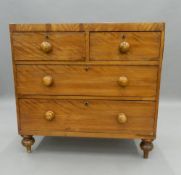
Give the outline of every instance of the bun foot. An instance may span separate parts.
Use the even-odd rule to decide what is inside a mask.
[[[149,155],[149,152],[153,149],[153,145],[152,141],[154,140],[142,139],[142,142],[140,144],[141,150],[142,148],[144,155],[143,153],[143,158],[147,159]]]
[[[31,153],[31,146],[34,144],[35,140],[32,136],[28,135],[24,135],[26,136],[21,136],[23,137],[22,141],[22,145],[25,147],[26,147],[27,152],[30,153]]]

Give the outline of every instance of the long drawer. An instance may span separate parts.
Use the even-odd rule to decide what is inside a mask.
[[[16,69],[17,79],[16,86],[17,84],[17,93],[22,95],[26,94],[33,95],[76,95],[101,96],[105,96],[142,97],[154,97],[156,93],[156,89],[157,73],[158,71],[156,66],[94,66],[92,65],[88,67],[80,65],[22,65],[18,65]]]
[[[68,100],[32,99],[19,99],[20,111],[20,126],[21,132],[34,131],[38,131],[42,132],[47,131],[51,132],[52,131],[82,132],[107,132],[122,133],[122,132],[130,134],[147,134],[149,135],[153,133],[155,102],[139,102],[127,101],[105,100],[76,100],[72,99]]]

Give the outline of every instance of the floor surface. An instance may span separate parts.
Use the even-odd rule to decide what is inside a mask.
[[[0,126],[0,175],[54,175],[58,174],[65,175],[118,175],[122,174],[127,175],[137,174],[142,175],[181,175],[181,103],[177,102],[161,102],[160,105],[158,127],[157,140],[154,141],[154,150],[150,153],[150,157],[146,160],[142,158],[142,153],[139,147],[139,140],[132,141],[134,140],[94,139],[66,138],[56,137],[35,137],[36,143],[33,147],[33,152],[30,154],[26,153],[25,149],[21,145],[21,137],[17,135],[16,117],[15,104],[14,99],[1,99],[0,102],[1,119]]]

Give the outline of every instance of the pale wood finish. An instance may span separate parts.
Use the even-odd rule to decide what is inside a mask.
[[[99,96],[122,96],[127,97],[131,96],[148,97],[152,97],[156,95],[157,68],[152,66],[148,67],[144,66],[90,66],[88,70],[86,70],[86,66],[59,66],[61,65],[47,66],[35,65],[31,66],[27,65],[18,65],[17,68],[17,90],[18,94],[32,94],[51,95],[76,95]],[[42,81],[46,76],[51,76],[53,80],[53,84],[50,86],[45,85]],[[127,86],[122,86],[119,81],[121,76],[126,76],[129,82]]]
[[[17,98],[20,99],[26,98],[31,99],[29,98],[40,99],[48,99],[46,98],[51,99],[93,99],[98,100],[102,99],[103,101],[103,99],[108,100],[122,100],[126,101],[124,100],[140,101],[155,101],[156,99],[156,97],[137,97],[139,96],[132,97],[128,97],[118,96],[120,97],[116,96],[117,97],[113,96],[111,97],[103,96],[66,96],[60,95],[62,96],[58,95],[34,95],[26,94],[24,95],[20,94],[22,95],[17,95]]]
[[[161,32],[91,32],[90,35],[90,60],[101,60],[105,61],[105,60],[109,61],[118,60],[157,60],[159,59],[160,45]],[[128,42],[130,46],[129,50],[125,53],[120,52],[120,44],[124,41]]]
[[[165,25],[164,23],[84,23],[74,24],[11,24],[10,27],[13,64],[18,122],[18,133],[24,137],[22,143],[29,152],[34,141],[33,135],[54,136],[86,137],[107,138],[137,138],[142,139],[141,148],[144,153],[144,158],[148,158],[148,154],[153,148],[152,141],[156,138],[156,134],[160,85],[162,62],[163,56]],[[48,80],[45,76],[49,76]]]
[[[19,33],[15,33],[12,35],[14,54],[14,59],[17,60],[43,60],[48,61],[57,60],[68,61],[85,60],[85,33],[83,32],[61,32],[57,33],[23,33],[25,34]],[[52,46],[52,50],[48,53],[43,51],[41,48],[41,43],[46,41],[48,41]]]
[[[34,135],[49,136],[59,136],[68,137],[72,137],[95,138],[103,138],[120,139],[152,139],[153,137],[153,135],[148,135],[147,131],[145,134],[142,130],[142,134],[141,135],[134,133],[128,133],[128,131],[121,131],[121,133],[111,132],[94,132],[96,133],[90,132],[78,132],[60,131],[51,131],[53,130],[45,131],[41,131],[37,130],[31,131],[30,130],[21,132],[21,130],[20,129],[19,134],[22,135],[21,133],[26,134],[26,133]]]
[[[84,23],[75,24],[75,23],[70,24],[64,23],[66,24],[11,24],[10,27],[10,31],[13,32],[46,32],[69,31],[150,31],[163,31],[164,29],[164,23],[86,23],[82,24]]]
[[[159,107],[159,103],[160,87],[161,78],[162,64],[163,58],[164,48],[165,34],[165,30],[163,30],[162,33],[161,41],[160,50],[161,50],[160,54],[160,58],[158,68],[158,73],[157,88],[156,101],[155,105],[156,113],[155,111],[155,115],[154,118],[155,116],[154,132],[156,136],[157,125],[158,111]]]
[[[117,132],[121,133],[123,129],[129,133],[135,133],[141,135],[143,130],[144,135],[146,133],[149,135],[153,134],[153,126],[154,122],[153,118],[154,112],[154,102],[133,102],[129,101],[125,102],[109,100],[60,100],[43,100],[23,99],[19,101],[20,107],[20,112],[21,118],[20,123],[21,127],[21,131],[28,130],[38,130],[43,131],[56,130],[76,132]],[[119,123],[118,119],[119,113],[124,113],[127,117],[127,123]],[[45,115],[48,111],[52,111],[54,114],[54,120],[50,121],[45,120]]]
[[[155,65],[158,66],[160,62],[161,61],[128,61],[124,60],[120,61],[92,61],[87,59],[86,62],[80,61],[71,62],[70,60],[70,62],[66,61],[36,61],[37,62],[33,61],[21,60],[22,61],[18,60],[14,63],[17,65],[33,65],[31,64],[36,65],[34,64],[43,65],[61,65],[59,64],[64,65],[117,65],[115,66],[120,65],[141,65],[152,66],[150,65],[155,66]]]

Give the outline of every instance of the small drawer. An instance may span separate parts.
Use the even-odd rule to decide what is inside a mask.
[[[114,61],[127,60],[143,60],[141,61],[150,60],[158,60],[160,56],[160,51],[161,33],[159,32],[91,32],[90,35],[90,60]]]
[[[19,99],[20,111],[20,120],[21,132],[34,131],[38,131],[42,132],[47,131],[51,132],[56,131],[79,132],[102,132],[134,134],[145,134],[149,135],[153,134],[155,104],[155,102],[135,102],[127,101],[105,100],[76,100],[72,99],[68,100],[36,99]]]
[[[32,33],[13,33],[12,35],[13,51],[14,59],[17,60],[45,60],[52,61],[50,60],[70,61],[81,61],[85,60],[85,33],[83,32],[56,32],[40,33],[38,32],[34,33],[30,32]]]
[[[154,97],[156,94],[157,70],[159,69],[155,66],[99,66],[91,65],[87,66],[79,65],[18,65],[16,73],[17,73],[17,93],[23,95],[39,95],[75,95],[82,96],[80,95],[97,96],[107,96],[130,97]]]

